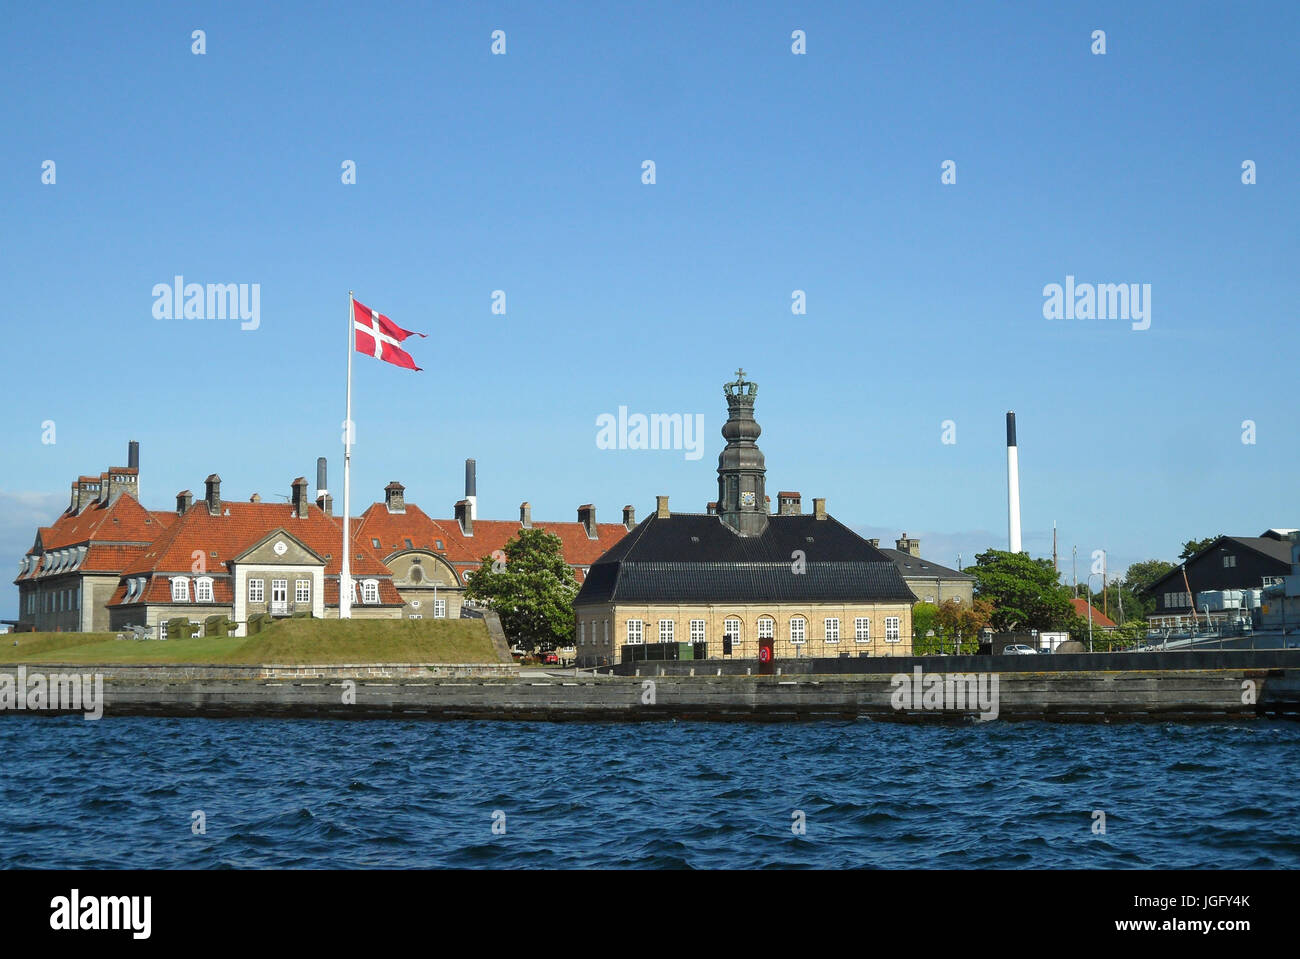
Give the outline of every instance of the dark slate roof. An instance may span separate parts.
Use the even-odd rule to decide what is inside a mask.
[[[770,516],[763,536],[742,537],[715,516],[704,514],[675,514],[663,520],[652,514],[592,565],[574,603],[637,602],[916,602],[895,564],[877,548],[832,517],[818,521],[813,515]],[[792,552],[803,550],[807,572],[796,574],[792,571]]]
[[[1270,536],[1254,537],[1225,536],[1218,538],[1202,550],[1186,560],[1175,564],[1173,569],[1148,587],[1148,594],[1155,595],[1167,581],[1182,582],[1184,565],[1191,567],[1227,541],[1259,554],[1278,563],[1278,575],[1284,575],[1290,571],[1291,545],[1290,540],[1279,540]]]
[[[896,549],[881,548],[880,551],[893,561],[904,577],[919,577],[964,580],[973,580],[970,575]]]

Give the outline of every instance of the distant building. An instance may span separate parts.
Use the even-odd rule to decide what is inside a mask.
[[[50,526],[39,529],[14,581],[19,590],[19,628],[46,631],[109,631],[138,625],[159,632],[169,619],[184,618],[196,624],[218,613],[238,622],[241,636],[251,615],[338,617],[343,525],[325,488],[323,462],[318,466],[318,495],[313,503],[304,477],[293,480],[287,502],[263,502],[258,494],[238,503],[223,499],[219,475],[207,476],[203,498],[196,502],[188,489],[177,494],[175,511],[149,511],[138,503],[138,445],[131,443],[128,467],[114,467],[99,476],[81,476],[72,485],[70,505]],[[594,505],[579,506],[577,523],[533,523],[529,504],[522,504],[519,521],[475,520],[473,495],[456,504],[454,520],[434,520],[405,499],[405,487],[395,481],[387,486],[384,498],[350,523],[353,618],[459,618],[467,576],[524,528],[537,526],[560,536],[564,555],[580,583],[591,563],[628,533],[635,520],[630,506],[624,509],[624,524],[597,524]]]
[[[778,512],[770,513],[765,490],[765,460],[755,441],[762,431],[752,415],[758,387],[739,372],[738,380],[723,387],[730,415],[721,432],[728,441],[718,460],[718,499],[706,513],[671,513],[666,496],[659,496],[656,510],[592,565],[575,601],[578,664],[588,666],[621,662],[629,648],[651,643],[703,643],[709,658],[776,659],[799,656],[908,655],[911,651],[911,608],[916,598],[895,566],[879,549],[827,514],[824,499],[814,499],[812,515],[803,514],[799,493],[778,492]]]
[[[1119,628],[1117,624],[1095,607],[1092,607],[1091,620],[1094,629],[1101,629],[1106,630]],[[1071,598],[1070,602],[1076,614],[1085,621],[1089,621],[1089,602],[1083,598]]]
[[[920,557],[920,539],[910,538],[904,532],[896,542],[896,549],[880,548],[881,552],[895,564],[907,585],[920,601],[937,605],[949,599],[956,599],[968,606],[973,602],[974,579],[970,575]],[[869,539],[870,544],[879,548],[879,539]]]
[[[1291,571],[1291,530],[1269,529],[1257,537],[1222,536],[1154,583],[1147,592],[1155,599],[1155,609],[1146,617],[1151,628],[1189,628],[1196,619],[1204,624],[1206,613],[1199,602],[1195,618],[1193,614],[1193,599],[1200,593],[1227,590],[1258,590],[1281,582]],[[1240,615],[1237,610],[1212,610],[1211,617],[1215,619],[1235,619]]]
[[[623,523],[597,523],[595,506],[588,504],[577,507],[577,522],[534,522],[529,502],[521,503],[519,521],[475,519],[472,493],[454,505],[454,519],[432,519],[416,505],[405,502],[405,487],[394,481],[385,488],[385,500],[368,506],[355,527],[359,539],[386,564],[404,604],[403,617],[460,617],[466,585],[472,573],[479,570],[482,560],[501,550],[524,529],[539,528],[560,537],[563,557],[581,584],[591,564],[621,540],[635,524],[633,507],[623,507]]]

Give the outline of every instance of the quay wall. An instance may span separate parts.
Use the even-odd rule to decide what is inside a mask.
[[[29,671],[99,673],[104,676],[104,716],[133,715],[208,717],[247,717],[555,721],[639,721],[672,720],[770,721],[871,719],[908,722],[960,722],[978,719],[981,709],[973,701],[964,708],[895,708],[892,674],[747,676],[717,675],[630,677],[582,673],[529,677],[432,675],[374,675],[357,670],[350,675],[332,674],[218,675],[212,667],[158,667],[152,670],[80,664],[29,666]],[[997,672],[997,719],[1081,722],[1254,719],[1266,715],[1300,716],[1300,669],[1250,668],[1167,670],[1046,670]],[[51,715],[53,711],[25,712],[28,716]]]

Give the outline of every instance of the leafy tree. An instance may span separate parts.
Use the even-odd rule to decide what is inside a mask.
[[[1036,629],[1051,631],[1069,629],[1076,617],[1070,602],[1071,589],[1060,583],[1050,559],[1035,559],[1026,554],[990,549],[976,556],[976,565],[965,570],[975,580],[975,595],[993,607],[989,623],[999,631]]]
[[[1176,568],[1174,564],[1157,558],[1132,564],[1128,567],[1123,582],[1126,587],[1132,592],[1139,595],[1146,593],[1154,584]]]
[[[1190,540],[1184,543],[1182,551],[1179,556],[1179,560],[1185,560],[1190,558],[1207,547],[1224,534],[1220,534],[1200,540]]]
[[[980,631],[990,623],[994,613],[994,609],[991,603],[981,598],[975,598],[972,604],[966,604],[957,599],[953,598],[944,601],[938,608],[937,621],[944,636],[952,640],[954,652],[965,651],[964,646],[968,643],[977,645]]]
[[[469,599],[488,604],[497,612],[507,635],[526,649],[533,650],[544,644],[567,645],[574,635],[573,601],[578,591],[578,585],[572,570],[563,560],[561,538],[540,528],[522,529],[504,548],[504,558],[483,557],[479,568],[468,579],[465,596]]]
[[[938,612],[938,607],[931,603],[925,602],[919,602],[913,605],[912,620],[914,639],[924,639],[930,631],[936,629],[936,619]]]

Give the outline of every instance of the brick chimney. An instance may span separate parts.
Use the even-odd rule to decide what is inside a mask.
[[[323,492],[323,495],[318,496],[316,500],[316,504],[326,516],[331,516],[333,499],[332,495],[327,492]]]
[[[598,539],[598,531],[596,521],[596,508],[591,504],[585,504],[578,507],[578,521],[584,526],[589,539]]]
[[[459,524],[463,535],[469,537],[473,537],[473,518],[469,501],[465,498],[455,504],[455,519]]]
[[[220,477],[214,473],[207,477],[205,483],[205,502],[210,515],[215,516],[221,515]]]
[[[520,504],[520,526],[523,528],[532,528],[531,509],[531,504],[526,501]]]
[[[906,533],[903,533],[901,537],[896,540],[896,549],[915,557],[920,557],[920,539],[908,538]]]
[[[293,507],[294,513],[297,518],[307,518],[309,506],[310,501],[308,497],[308,481],[303,477],[298,477],[291,483],[291,503]]]
[[[782,491],[778,493],[778,509],[779,515],[801,515],[801,494],[798,492]]]
[[[814,498],[813,502],[814,506],[814,516],[816,520],[826,520],[827,516],[825,502],[825,498]]]
[[[191,491],[187,489],[178,493],[176,497],[176,511],[178,515],[183,515],[193,506],[193,496]]]
[[[669,518],[670,514],[669,509],[669,497],[665,495],[660,495],[656,497],[657,506],[656,509],[656,518],[663,519]]]
[[[623,524],[628,531],[632,530],[636,524],[634,507],[631,505],[625,505],[623,508]]]
[[[254,493],[250,495],[249,503],[258,503],[262,502],[262,498],[259,493]]]
[[[716,515],[718,504],[716,501],[712,501],[706,504],[706,513],[709,515]]]
[[[880,541],[879,538],[871,538],[866,541],[874,548],[879,548]]]
[[[391,481],[385,488],[385,503],[387,510],[391,514],[405,512],[404,491],[404,486],[396,481]]]

